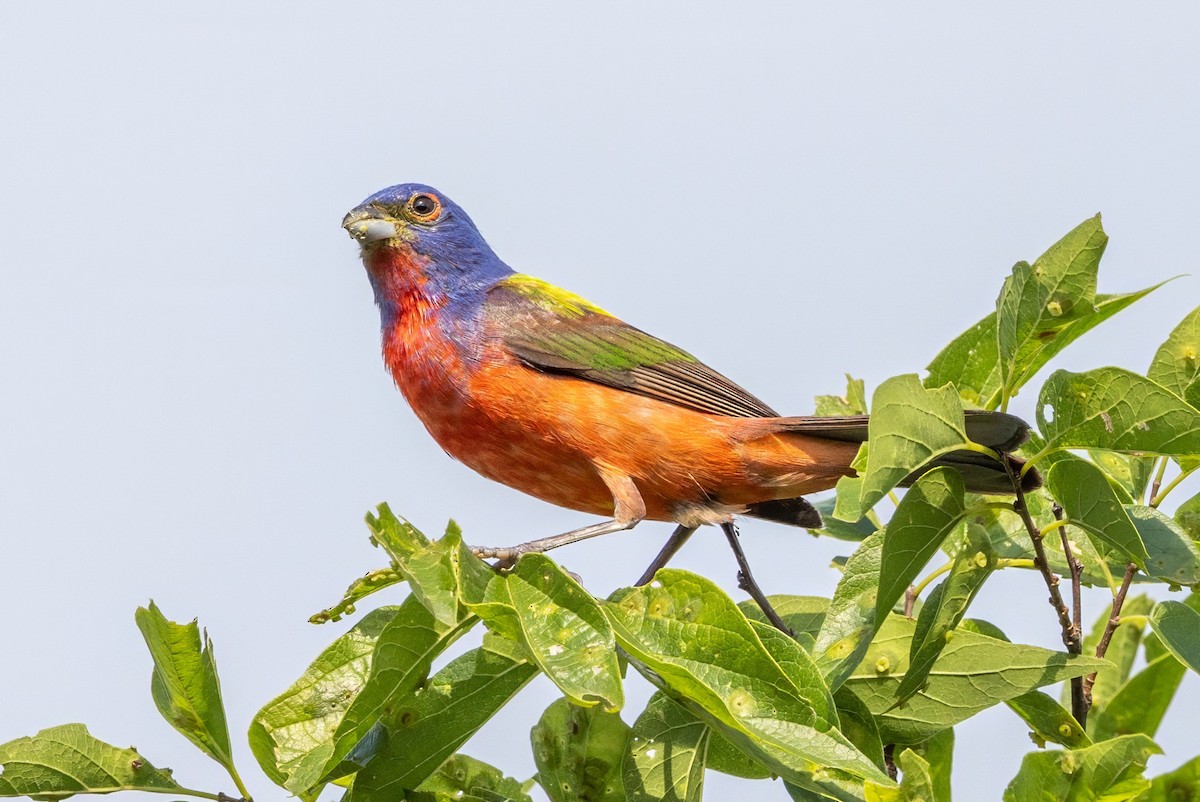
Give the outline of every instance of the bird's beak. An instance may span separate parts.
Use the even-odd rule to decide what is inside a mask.
[[[363,246],[379,241],[401,237],[403,227],[402,223],[389,217],[379,209],[373,206],[363,205],[352,210],[343,218],[342,226],[349,234]]]

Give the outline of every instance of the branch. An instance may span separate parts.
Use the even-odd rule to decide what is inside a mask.
[[[1100,658],[1104,657],[1117,627],[1121,623],[1120,614],[1123,604],[1132,581],[1138,569],[1135,563],[1129,563],[1126,568],[1122,583],[1113,601],[1109,620],[1096,649],[1096,656]],[[1092,690],[1098,674],[1094,672],[1085,677],[1083,683],[1083,691],[1086,704],[1090,709],[1092,701]]]
[[[1062,640],[1069,653],[1082,654],[1082,643],[1079,626],[1073,623],[1071,613],[1064,601],[1059,589],[1060,578],[1050,570],[1043,541],[1044,535],[1033,520],[1028,507],[1020,476],[1016,473],[1011,462],[1005,458],[1004,464],[1013,486],[1016,497],[1013,507],[1023,521],[1030,536],[1036,557],[1035,562],[1049,591],[1049,602],[1057,614],[1062,632]],[[1083,704],[1085,694],[1080,690],[1077,706],[1075,689],[1073,681],[1073,714],[1082,726],[1086,717],[1086,708]],[[1074,576],[1076,563],[1072,555],[1067,558]],[[1076,609],[1078,610],[1078,596],[1076,595]]]
[[[1066,524],[1058,526],[1065,558],[1071,574],[1072,592],[1072,638],[1078,649],[1072,650],[1071,644],[1067,643],[1068,651],[1077,654],[1082,652],[1081,580],[1083,566],[1074,553],[1067,535]],[[1081,726],[1086,725],[1086,718],[1090,705],[1090,700],[1085,692],[1083,678],[1074,676],[1071,680],[1072,711]],[[1057,523],[1064,521],[1062,506],[1056,503],[1051,507]]]

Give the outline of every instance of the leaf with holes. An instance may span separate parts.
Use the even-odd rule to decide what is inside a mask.
[[[581,799],[639,802],[700,802],[702,795],[706,755],[712,732],[703,722],[659,691],[655,694],[634,723],[623,767],[624,793],[610,797],[592,796],[551,796],[554,802],[574,802]]]

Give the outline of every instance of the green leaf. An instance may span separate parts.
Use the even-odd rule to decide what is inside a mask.
[[[711,731],[703,722],[660,692],[653,696],[634,724],[623,767],[624,795],[619,787],[612,796],[564,794],[560,796],[551,795],[552,802],[575,802],[579,800],[603,800],[617,802],[627,799],[631,802],[699,802],[702,796],[705,762]]]
[[[953,729],[945,729],[921,743],[911,747],[912,751],[919,755],[926,761],[932,783],[932,802],[951,802],[951,780],[954,744],[955,738]]]
[[[875,619],[880,622],[900,599],[942,544],[959,526],[966,512],[962,478],[951,468],[941,467],[924,474],[906,493],[885,529]]]
[[[1059,704],[1049,695],[1039,691],[1031,691],[1005,702],[1029,727],[1034,735],[1041,742],[1050,742],[1073,748],[1085,747],[1091,745],[1092,741],[1071,713]]]
[[[928,366],[929,374],[925,381],[925,387],[939,387],[952,382],[963,399],[973,405],[993,410],[1000,400],[1000,374],[996,327],[996,313],[992,312],[949,344]],[[1022,375],[1025,382],[1069,344],[1162,285],[1162,283],[1133,293],[1113,295],[1095,295],[1095,312],[1068,321],[1050,337],[1038,340],[1038,349],[1027,355],[1028,361]]]
[[[1194,802],[1200,798],[1200,756],[1196,756],[1172,771],[1160,775],[1152,779],[1150,790],[1137,798],[1137,802]]]
[[[479,647],[455,659],[438,672],[393,712],[385,717],[386,739],[377,753],[355,776],[351,798],[355,802],[386,802],[402,798],[406,790],[416,788],[521,690],[538,672],[531,662],[515,659]]]
[[[813,653],[826,682],[833,689],[838,688],[858,665],[878,627],[876,612],[881,560],[885,532],[881,529],[863,541],[848,560],[829,606],[827,614],[816,637]]]
[[[826,536],[845,541],[860,542],[879,528],[868,517],[862,517],[852,522],[843,521],[835,516],[836,497],[829,497],[812,503],[822,516],[823,526],[819,529],[809,529],[810,534],[821,536]]]
[[[423,784],[417,793],[409,793],[405,798],[413,802],[532,802],[531,798],[523,789],[521,783],[514,779],[506,776],[498,769],[478,760],[458,753],[445,763]]]
[[[813,638],[818,633],[829,609],[830,600],[823,597],[776,594],[767,597],[769,602],[786,625],[798,636],[807,635]],[[770,622],[754,600],[746,600],[737,605],[747,618],[765,624]]]
[[[1090,460],[1102,470],[1111,484],[1115,485],[1124,503],[1134,503],[1140,501],[1149,483],[1153,465],[1153,458],[1147,458],[1110,451],[1093,450],[1088,453]]]
[[[1195,672],[1200,673],[1200,613],[1185,603],[1173,601],[1162,601],[1157,604],[1150,614],[1150,625],[1166,647],[1176,658]]]
[[[536,779],[553,802],[573,802],[584,799],[599,802],[623,802],[625,796],[622,786],[622,764],[628,754],[631,731],[617,713],[605,712],[597,707],[583,708],[561,697],[547,708],[531,732],[534,759],[538,770]]]
[[[846,374],[847,390],[845,396],[821,395],[816,396],[816,405],[815,416],[825,416],[862,415],[867,413],[867,405],[865,393],[865,385],[863,381]]]
[[[751,623],[715,583],[684,571],[665,568],[651,586],[619,590],[605,606],[619,643],[637,669],[662,688],[690,702],[689,708],[745,751],[791,781],[806,782],[813,763],[830,767],[860,777],[885,776],[837,730],[837,710],[812,658],[793,641],[772,628]]]
[[[745,779],[764,779],[772,777],[772,772],[759,761],[751,757],[734,745],[717,730],[709,728],[709,736],[705,767],[706,769]]]
[[[1151,739],[1143,735],[1130,735],[1102,742],[1083,749],[1040,751],[1027,754],[1024,758],[1019,772],[1005,790],[1003,798],[1006,802],[1027,802],[1031,800],[1063,800],[1067,802],[1102,800],[1109,802],[1132,799],[1151,784],[1142,777],[1148,757],[1162,752]]]
[[[1053,463],[1046,476],[1046,486],[1062,506],[1072,524],[1081,528],[1121,554],[1123,560],[1132,561],[1145,571],[1149,557],[1138,532],[1117,495],[1098,468],[1083,460],[1064,460]]]
[[[403,581],[404,577],[391,568],[384,568],[371,571],[352,582],[344,593],[342,599],[332,606],[310,616],[309,623],[320,624],[341,620],[344,616],[353,614],[357,603],[373,593]]]
[[[43,730],[34,736],[20,738],[0,745],[0,797],[26,796],[49,800],[62,799],[77,793],[101,794],[129,790],[153,791],[163,793],[184,793],[184,789],[172,780],[170,769],[157,769],[133,749],[121,749],[95,739],[83,724],[67,724]]]
[[[371,532],[371,542],[385,551],[394,562],[398,562],[404,557],[429,544],[429,539],[408,521],[396,517],[387,504],[383,503],[377,506],[378,515],[366,513],[365,520]]]
[[[1189,387],[1200,375],[1200,306],[1186,316],[1171,333],[1157,351],[1147,372],[1148,378],[1181,397],[1185,397]]]
[[[898,788],[887,787],[874,783],[866,783],[865,795],[868,802],[925,802],[936,799],[933,780],[928,762],[911,749],[903,749],[897,760],[897,765],[901,773],[901,781]]]
[[[1117,692],[1105,705],[1094,712],[1088,721],[1088,730],[1094,740],[1101,741],[1121,735],[1141,733],[1153,738],[1165,714],[1186,671],[1185,667],[1172,655],[1166,654],[1153,661],[1123,684]]]
[[[988,534],[982,527],[969,527],[965,538],[955,558],[948,576],[929,596],[918,617],[910,649],[909,668],[897,691],[896,707],[908,700],[920,689],[937,659],[954,634],[955,629],[984,582],[995,569],[996,559]]]
[[[846,522],[856,522],[864,519],[866,511],[862,504],[863,479],[859,476],[843,476],[837,481],[834,507],[832,517],[839,521]],[[867,445],[863,443],[851,467],[858,471],[865,470]]]
[[[1023,262],[1017,264],[1004,285],[997,302],[997,345],[1003,397],[1009,397],[1032,376],[1031,366],[1038,362],[1039,352],[1056,338],[1069,321],[1093,316],[1098,267],[1107,240],[1098,215],[1071,231],[1031,265]]]
[[[360,692],[372,667],[375,645],[381,633],[400,611],[401,607],[384,607],[370,612],[353,628],[338,638],[321,653],[290,688],[262,708],[255,716],[250,727],[249,738],[251,749],[264,772],[277,784],[283,786],[297,767],[323,746],[339,725],[349,705]]]
[[[936,457],[962,448],[970,442],[966,434],[962,406],[954,388],[949,386],[927,391],[913,374],[891,378],[880,385],[873,395],[866,466],[861,473],[863,481],[859,515],[850,516],[856,520],[915,470]]]
[[[865,703],[850,689],[844,686],[834,692],[834,699],[836,704],[840,722],[839,726],[843,734],[865,755],[878,767],[884,768],[883,744],[875,717]]]
[[[1120,368],[1104,367],[1082,373],[1054,372],[1042,387],[1037,410],[1038,427],[1045,437],[1048,449],[1076,448],[1093,448],[1183,456],[1200,454],[1200,411],[1190,406],[1181,398],[1147,379]]]
[[[1194,541],[1200,541],[1200,493],[1197,494],[1181,504],[1176,510],[1174,519],[1181,529]]]
[[[1141,505],[1130,505],[1124,509],[1137,529],[1148,555],[1146,571],[1149,576],[1172,584],[1191,585],[1200,582],[1200,553],[1195,542],[1169,518],[1155,508]]]
[[[923,688],[900,708],[891,709],[896,691],[908,670],[908,654],[915,625],[912,621],[893,616],[884,624],[864,659],[846,685],[858,695],[878,718],[882,738],[885,743],[917,743],[993,705],[1021,695],[1036,688],[1095,671],[1106,665],[1103,659],[1065,654],[1032,646],[1012,644],[959,628],[935,664]]]
[[[461,571],[461,562],[474,562],[474,572],[490,571],[483,562],[470,553],[463,545],[461,533],[456,524],[451,521],[445,534],[441,539],[416,547],[410,552],[397,555],[395,562],[396,569],[409,583],[413,593],[441,624],[452,627],[467,615],[462,608]]]
[[[432,661],[476,622],[470,617],[453,627],[442,624],[424,607],[416,596],[409,596],[378,635],[367,681],[361,685],[361,676],[355,678],[343,701],[331,710],[327,707],[320,708],[321,717],[336,720],[336,729],[323,728],[317,737],[301,735],[297,743],[281,742],[269,732],[276,744],[277,761],[286,764],[284,787],[298,794],[309,791],[322,782],[356,771],[363,766],[353,753],[368,734],[379,727],[381,718],[408,698],[428,676]],[[301,720],[316,718],[304,712]],[[281,746],[285,749],[283,761],[279,760]],[[264,718],[265,709],[256,719],[256,723]],[[267,706],[278,707],[279,699]]]
[[[180,733],[228,770],[233,770],[232,753],[212,643],[205,631],[202,643],[200,630],[195,620],[185,625],[176,624],[166,619],[152,600],[147,608],[138,608],[135,619],[152,656],[154,665],[151,681],[152,696],[161,715]]]
[[[598,602],[559,566],[544,554],[527,554],[520,558],[513,570],[505,574],[492,574],[481,594],[468,600],[468,607],[488,624],[489,628],[523,645],[537,664],[568,698],[583,706],[599,704],[609,711],[620,710],[624,701],[620,671],[612,629]]]

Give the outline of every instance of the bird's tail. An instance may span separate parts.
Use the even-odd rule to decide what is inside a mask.
[[[909,486],[924,474],[937,467],[951,467],[961,475],[968,492],[987,494],[1010,494],[1014,493],[1010,473],[1021,477],[1022,490],[1028,492],[1040,486],[1043,480],[1037,470],[1028,470],[1021,476],[1024,461],[1010,453],[1029,438],[1029,426],[1021,419],[1005,413],[969,409],[965,415],[966,433],[970,440],[998,452],[1001,460],[975,451],[955,451],[940,457],[906,477],[900,486]],[[868,438],[868,416],[833,416],[780,418],[771,422],[776,433],[789,433],[850,443],[865,443]],[[820,525],[818,512],[802,499],[785,499],[751,505],[746,514],[778,522],[810,528]]]

